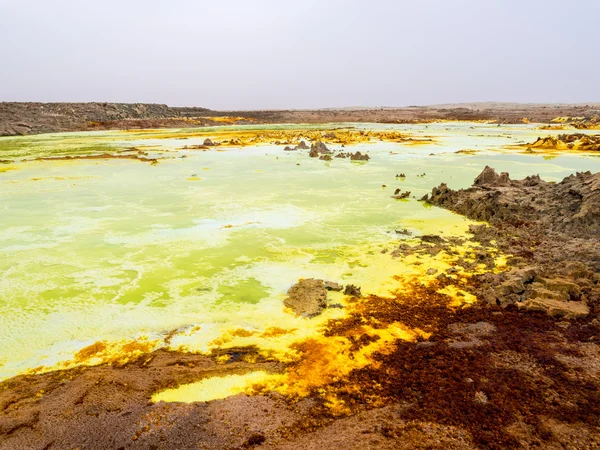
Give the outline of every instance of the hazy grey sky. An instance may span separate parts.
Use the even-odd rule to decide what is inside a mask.
[[[0,0],[0,101],[98,101],[147,102],[203,106],[217,109],[294,108],[341,106],[389,106],[474,101],[569,102],[600,101],[600,34],[598,27],[600,0],[345,0],[88,0]]]

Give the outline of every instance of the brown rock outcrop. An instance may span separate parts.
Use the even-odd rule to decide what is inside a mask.
[[[531,176],[521,180],[511,180],[506,172],[499,175],[491,168],[486,167],[470,188],[456,191],[443,184],[433,190],[424,201],[455,211],[473,219],[488,221],[491,226],[480,225],[470,227],[471,233],[485,246],[494,241],[502,251],[514,257],[508,261],[513,268],[503,273],[476,276],[479,297],[491,304],[507,307],[514,304],[522,310],[543,311],[553,316],[574,319],[600,313],[600,245],[600,173],[594,174],[588,172],[572,175],[557,183],[542,181],[539,176]]]
[[[288,296],[284,302],[285,306],[289,307],[295,314],[306,317],[313,317],[320,314],[327,306],[327,292],[323,280],[311,278],[301,280],[290,288],[287,292]]]
[[[429,203],[447,208],[473,219],[516,224],[539,222],[549,230],[569,233],[575,236],[584,236],[598,235],[600,231],[600,173],[593,174],[589,172],[578,173],[570,176],[558,183],[546,182],[538,176],[530,176],[522,180],[511,180],[506,172],[500,175],[487,166],[482,173],[477,177],[473,186],[467,189],[456,191],[451,189],[444,183],[433,189],[431,194],[423,199]]]

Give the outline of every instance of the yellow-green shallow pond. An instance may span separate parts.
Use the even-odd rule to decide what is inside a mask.
[[[307,152],[285,152],[282,145],[266,144],[201,151],[180,149],[185,145],[198,145],[218,129],[75,133],[0,139],[0,187],[0,379],[41,367],[68,367],[76,363],[78,352],[96,342],[113,343],[142,342],[149,349],[165,346],[203,352],[228,341],[222,337],[234,329],[254,333],[276,328],[294,330],[298,339],[327,318],[343,314],[343,309],[332,310],[313,322],[284,312],[283,299],[288,288],[301,277],[315,277],[360,285],[365,293],[384,295],[403,287],[392,276],[415,269],[383,252],[407,237],[394,231],[406,228],[416,236],[427,233],[464,235],[468,222],[460,216],[421,204],[416,200],[444,181],[454,188],[467,187],[486,164],[515,178],[538,173],[546,180],[558,180],[578,170],[600,171],[600,158],[582,154],[527,154],[501,148],[519,142],[530,142],[551,132],[537,130],[534,125],[510,126],[464,123],[444,123],[406,126],[344,124],[361,129],[394,129],[433,141],[416,145],[388,142],[363,143],[347,147],[345,151],[368,151],[372,159],[365,163],[339,159],[328,162],[308,157]],[[162,158],[156,165],[129,159],[33,160],[38,157],[111,153],[131,147],[141,148],[150,157]],[[260,344],[274,349],[284,346],[284,339],[275,333]],[[413,192],[409,200],[400,201],[390,198],[396,188]],[[82,363],[98,363],[103,359],[93,354]],[[307,129],[301,125],[270,127],[274,129]],[[462,149],[480,150],[474,154],[455,154]],[[236,127],[253,132],[267,127]],[[405,180],[394,177],[405,172]]]

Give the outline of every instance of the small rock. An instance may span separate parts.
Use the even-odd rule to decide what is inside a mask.
[[[324,281],[323,283],[323,287],[328,290],[333,291],[342,291],[343,287],[343,286],[337,283],[329,281]]]
[[[354,154],[350,154],[350,159],[354,161],[366,161],[370,160],[370,158],[368,154],[362,154],[360,153],[362,152],[358,151]]]
[[[420,237],[421,241],[434,244],[440,244],[444,243],[445,240],[441,237],[437,235],[423,235]]]
[[[319,140],[317,141],[311,145],[311,155],[314,151],[318,154],[330,154],[332,153],[322,141]]]
[[[392,198],[397,199],[404,199],[408,198],[411,194],[411,191],[407,191],[403,193],[402,194],[400,189],[396,189],[395,193],[392,197]]]
[[[356,297],[360,297],[362,296],[361,292],[361,288],[351,284],[347,285],[344,291],[344,294]]]
[[[488,402],[488,398],[486,394],[485,393],[481,391],[477,391],[475,394],[474,399],[475,403],[480,404],[487,404]]]
[[[418,342],[414,345],[418,348],[429,348],[434,346],[435,344],[435,342],[429,341],[421,341],[419,342]]]

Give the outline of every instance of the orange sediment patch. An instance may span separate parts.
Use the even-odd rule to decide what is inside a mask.
[[[248,330],[240,328],[239,328],[237,329],[232,331],[229,333],[233,336],[242,337],[249,337],[254,335],[256,333],[253,331]]]
[[[270,327],[265,330],[261,335],[263,337],[267,338],[276,337],[288,334],[297,331],[297,329],[284,329],[277,327]]]
[[[157,349],[160,342],[141,338],[135,340],[124,342],[116,342],[98,341],[90,345],[79,350],[71,361],[67,361],[57,364],[61,369],[70,368],[79,365],[120,364],[125,364],[134,360]],[[45,372],[50,369],[46,367],[38,367],[28,372],[33,373]]]
[[[94,357],[100,353],[105,352],[108,346],[103,342],[99,341],[91,345],[82,349],[76,354],[74,359],[76,363],[80,363]]]

